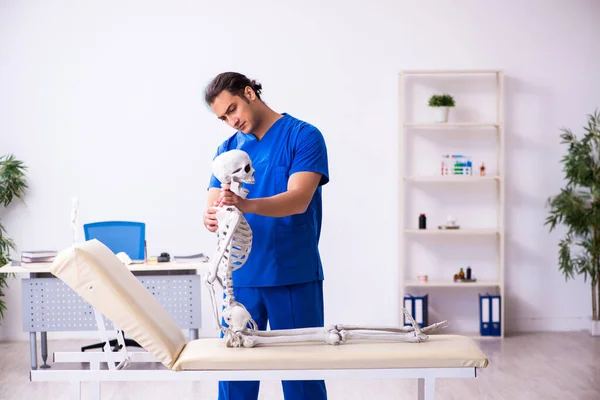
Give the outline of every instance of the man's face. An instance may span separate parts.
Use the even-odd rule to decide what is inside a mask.
[[[256,119],[253,106],[256,99],[255,93],[249,88],[245,90],[246,100],[237,95],[233,95],[226,90],[222,91],[215,99],[211,106],[217,117],[233,128],[247,134],[252,132],[256,124]]]

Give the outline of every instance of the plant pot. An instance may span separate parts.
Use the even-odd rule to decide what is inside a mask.
[[[433,121],[436,123],[444,123],[448,122],[448,118],[449,112],[450,107],[444,106],[446,107],[431,107],[433,116]]]
[[[600,320],[593,320],[591,321],[590,334],[592,336],[596,336],[600,337]]]

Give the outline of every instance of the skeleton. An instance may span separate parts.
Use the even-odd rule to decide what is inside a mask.
[[[366,327],[339,324],[316,328],[304,328],[264,331],[259,331],[255,322],[243,304],[235,300],[233,293],[233,272],[245,264],[252,246],[252,231],[244,216],[235,206],[221,206],[216,214],[218,225],[217,235],[218,239],[217,249],[211,270],[204,281],[210,288],[216,322],[223,333],[228,347],[251,347],[282,343],[309,342],[319,342],[335,345],[343,344],[353,339],[396,341],[417,343],[428,340],[428,334],[435,333],[447,326],[447,320],[421,328],[406,309],[402,308],[403,313],[411,325],[402,327]],[[245,199],[249,191],[241,186],[242,183],[254,184],[254,169],[248,154],[240,150],[231,150],[218,156],[213,163],[213,174],[223,184],[230,184],[230,190]],[[214,288],[215,281],[225,293],[222,316],[228,327],[221,326]]]
[[[216,319],[219,327],[224,334],[228,347],[240,347],[240,338],[236,333],[249,329],[253,331],[258,329],[256,324],[243,304],[235,300],[233,292],[233,272],[245,264],[252,245],[252,232],[248,223],[241,212],[234,206],[225,206],[218,209],[216,216],[218,225],[217,234],[218,239],[215,260],[205,282],[209,286]],[[249,191],[242,187],[242,183],[254,184],[254,170],[250,159],[246,153],[240,150],[232,150],[219,155],[213,162],[213,175],[224,185],[229,183],[231,191],[244,199]],[[218,284],[225,295],[223,302],[223,318],[228,327],[221,326],[214,290],[214,281]]]

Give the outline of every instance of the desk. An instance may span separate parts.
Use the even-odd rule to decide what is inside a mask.
[[[96,331],[97,327],[93,308],[68,286],[50,273],[51,263],[39,263],[22,266],[17,261],[0,268],[0,273],[29,274],[29,278],[22,279],[22,331],[30,333],[30,347],[31,369],[36,370],[38,365],[37,354],[37,332],[40,332],[41,356],[43,363],[39,368],[50,368],[46,363],[48,354],[47,339],[47,331]],[[162,306],[170,313],[183,329],[189,329],[191,341],[198,338],[198,330],[201,326],[201,305],[200,298],[201,278],[200,273],[208,271],[211,265],[209,262],[167,262],[155,264],[131,264],[126,266],[145,286],[157,299]],[[107,321],[106,329],[114,329],[113,324]]]

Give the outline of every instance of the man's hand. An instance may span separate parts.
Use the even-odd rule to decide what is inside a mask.
[[[204,216],[204,223],[206,228],[211,232],[216,232],[218,228],[218,223],[216,217],[216,213],[217,209],[216,208],[219,204],[218,200],[213,203],[213,207],[210,207],[206,209]]]
[[[218,201],[219,206],[234,206],[243,213],[249,213],[251,212],[250,208],[251,204],[250,200],[242,198],[230,190],[230,184],[224,184]]]

